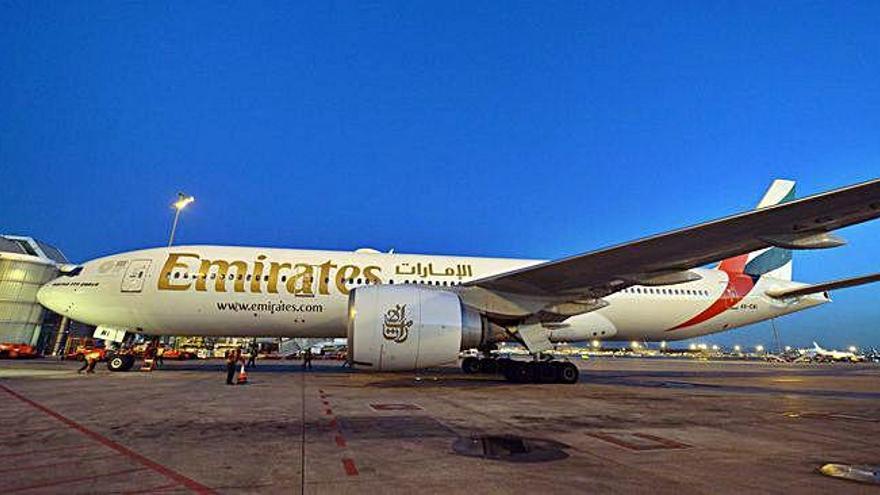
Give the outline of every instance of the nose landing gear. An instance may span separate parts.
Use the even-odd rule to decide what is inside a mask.
[[[107,362],[107,366],[110,371],[119,372],[129,371],[135,363],[135,358],[132,354],[116,353],[111,356]]]

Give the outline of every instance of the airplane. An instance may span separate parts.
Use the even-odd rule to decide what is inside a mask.
[[[813,344],[813,348],[800,351],[802,355],[812,361],[836,361],[859,362],[864,361],[866,357],[850,352],[824,349],[814,341]]]
[[[829,303],[828,291],[878,281],[880,273],[816,284],[792,281],[792,250],[833,248],[846,243],[831,231],[880,217],[880,179],[873,180],[796,200],[794,181],[774,180],[755,210],[553,261],[387,253],[365,248],[351,252],[206,245],[187,245],[137,250],[61,267],[61,275],[40,288],[37,298],[44,306],[71,319],[98,326],[97,330],[163,335],[347,338],[349,365],[366,371],[397,371],[427,368],[457,361],[461,350],[478,349],[482,356],[462,360],[465,373],[500,372],[512,382],[576,383],[580,371],[572,362],[554,360],[547,352],[555,343],[598,340],[644,342],[682,340],[728,330]],[[501,342],[519,342],[530,352],[530,361],[501,359],[491,352]],[[133,360],[122,356],[110,360],[110,370],[121,371],[131,368]]]

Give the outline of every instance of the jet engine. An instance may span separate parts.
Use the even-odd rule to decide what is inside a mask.
[[[356,368],[378,371],[390,371],[411,370],[435,366],[456,361],[461,349],[478,347],[485,339],[488,325],[477,311],[462,304],[458,295],[446,290],[406,285],[376,285],[356,288],[350,293],[347,336],[349,364]]]

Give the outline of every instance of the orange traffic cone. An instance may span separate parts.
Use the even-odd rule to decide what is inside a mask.
[[[247,384],[247,374],[244,363],[242,365],[240,371],[237,378],[237,384],[241,385],[242,384]]]

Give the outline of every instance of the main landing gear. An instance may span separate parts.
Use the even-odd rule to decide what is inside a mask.
[[[467,357],[462,362],[462,369],[467,374],[492,374],[501,373],[509,382],[520,383],[553,383],[574,384],[579,380],[579,370],[573,363],[565,361],[520,361],[507,358],[487,358]]]

